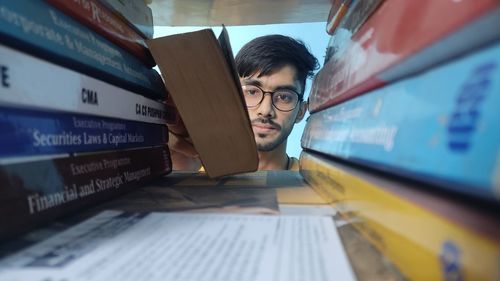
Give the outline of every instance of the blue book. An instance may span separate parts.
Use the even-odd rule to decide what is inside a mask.
[[[500,199],[500,109],[500,43],[414,77],[366,94],[352,100],[313,114],[309,118],[301,142],[304,148],[352,161],[389,172],[436,184],[446,188],[481,197]]]
[[[0,107],[0,157],[10,157],[88,152],[163,145],[168,141],[168,132],[166,126],[157,124],[146,123],[109,118],[67,113],[59,113]]]
[[[140,61],[130,54],[108,41],[103,37],[43,1],[36,1],[22,0],[18,1],[0,0],[0,42],[22,50],[61,65],[142,94],[154,97],[165,97],[165,91],[161,78],[155,70],[147,67]]]

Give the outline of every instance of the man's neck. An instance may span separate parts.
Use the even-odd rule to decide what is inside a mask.
[[[287,142],[283,143],[275,149],[271,151],[258,151],[259,163],[258,170],[279,170],[288,169],[287,165],[288,167],[289,162],[288,157],[286,153],[286,143]]]

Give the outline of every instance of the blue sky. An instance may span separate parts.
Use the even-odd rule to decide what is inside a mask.
[[[227,27],[234,54],[236,54],[243,45],[252,39],[259,36],[271,34],[280,34],[290,36],[294,38],[302,40],[309,48],[312,53],[316,56],[321,66],[322,66],[329,38],[325,30],[326,22],[319,22],[317,23],[282,24],[247,26],[231,26]],[[305,117],[304,120],[295,126],[288,140],[287,153],[291,156],[298,157],[301,151],[300,142],[305,123]],[[180,33],[198,30],[207,27],[173,27],[155,26],[155,37],[160,37]],[[310,79],[306,86],[305,96],[307,99],[311,84]],[[220,33],[221,27],[214,27],[213,30],[217,37]]]

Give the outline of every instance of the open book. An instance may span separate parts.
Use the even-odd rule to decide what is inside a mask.
[[[250,121],[247,113],[240,83],[235,67],[227,31],[224,27],[218,42],[211,28],[193,32],[173,35],[149,40],[147,44],[161,71],[168,91],[174,102],[195,148],[198,152],[206,171],[210,177],[216,177],[244,172],[249,172],[257,170],[258,164],[257,150]]]
[[[118,211],[105,211],[71,228],[32,246],[0,260],[0,280],[118,280],[122,281],[151,280],[173,281],[178,280],[192,281],[205,280],[217,281],[234,280],[276,281],[297,280],[321,280],[325,281],[342,280],[349,281],[355,279],[332,218],[325,216],[275,216],[228,214],[179,213],[134,213]]]

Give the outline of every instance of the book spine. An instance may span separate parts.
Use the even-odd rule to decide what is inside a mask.
[[[332,201],[333,206],[376,247],[390,259],[409,280],[494,280],[498,273],[498,258],[500,254],[500,223],[495,214],[486,214],[461,202],[453,202],[449,196],[441,195],[441,197],[425,192],[418,188],[411,187],[379,178],[375,175],[362,172],[309,153],[302,153],[300,161],[302,174],[307,182],[326,199]]]
[[[162,125],[137,122],[75,114],[46,112],[12,108],[0,107],[0,157],[13,157],[65,153],[88,152],[103,150],[110,150],[161,145],[167,143],[168,133],[166,126]]]
[[[54,0],[45,0],[49,3],[93,30],[117,45],[122,47],[138,58],[148,66],[153,66],[156,64],[145,44],[144,39],[133,29],[115,14],[111,12],[108,8],[96,0],[78,1]]]
[[[45,160],[5,165],[0,165],[0,180],[3,184],[0,188],[0,240],[8,238],[42,223],[48,222],[56,218],[87,206],[114,197],[131,189],[142,186],[147,182],[171,171],[171,162],[168,148],[164,146],[156,147],[124,150]]]
[[[317,75],[309,97],[309,111],[315,112],[323,109],[374,89],[390,82],[412,75],[494,41],[500,37],[500,33],[496,32],[496,27],[500,25],[500,2],[492,0],[462,1],[458,3],[453,0],[436,1],[432,0],[413,1],[399,0],[385,0],[376,11],[352,37],[346,36],[345,50],[341,55],[331,58]],[[454,15],[449,17],[442,16],[447,14]]]
[[[133,56],[105,39],[43,1],[14,1],[0,0],[0,42],[13,47],[54,62],[58,64],[106,81],[144,95],[160,98],[165,96],[165,91],[163,83],[158,73],[153,69],[148,68]]]
[[[326,31],[328,34],[333,35],[335,30],[338,26],[345,15],[349,9],[350,8],[351,0],[333,0],[332,3],[327,20]]]
[[[0,83],[0,105],[70,112],[152,123],[165,124],[168,115],[166,105],[74,71],[0,45],[0,54],[2,74],[2,83]],[[46,81],[52,81],[57,76],[57,83],[49,83]]]
[[[496,94],[500,91],[500,45],[495,45],[469,56],[414,77],[374,91],[368,94],[313,114],[309,117],[302,139],[302,147],[393,173],[436,184],[451,190],[495,200],[500,199],[499,176],[500,130],[498,130],[500,95]]]
[[[340,19],[332,19],[332,23],[327,24],[327,33],[332,34],[332,36],[328,44],[325,59],[325,65],[334,55],[341,56],[341,52],[345,51],[346,46],[351,38],[366,21],[384,0],[368,0],[360,1],[354,0],[356,1],[343,1],[343,6],[339,7],[339,9],[343,9],[348,11],[343,12],[339,10],[339,17],[342,13],[346,13]],[[328,28],[334,28],[334,31],[328,32]]]
[[[146,39],[152,39],[154,32],[152,10],[148,7],[144,1],[140,0],[131,0],[127,1],[113,0],[104,0],[101,2],[111,8],[128,22],[143,35]]]

